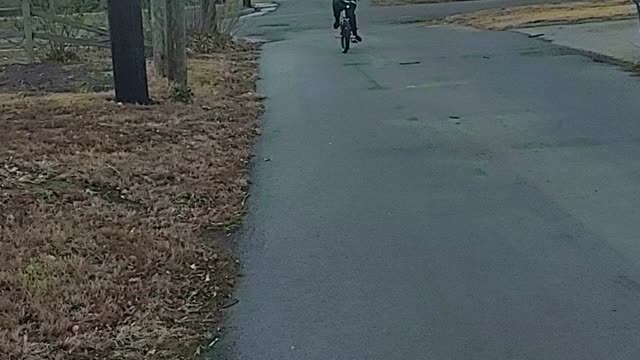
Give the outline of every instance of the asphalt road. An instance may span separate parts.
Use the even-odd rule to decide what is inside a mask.
[[[412,23],[441,18],[447,16],[470,11],[513,6],[533,5],[543,3],[560,3],[565,2],[569,0],[489,0],[444,2],[433,4],[387,7],[370,6],[370,0],[360,0],[358,7],[359,21],[363,30],[369,28],[377,26]],[[326,30],[333,22],[331,6],[331,0],[277,0],[280,5],[278,11],[267,16],[250,18],[246,21],[241,22],[240,31],[243,36],[254,37],[270,40],[281,40],[287,38],[287,34],[308,30],[322,29]]]
[[[640,105],[640,81],[615,67],[594,62],[575,53],[520,34],[484,32],[452,27],[426,28],[380,20],[384,10],[362,6],[360,14],[365,42],[343,56],[332,30],[306,26],[315,23],[331,24],[327,0],[287,1],[279,12],[249,25],[274,41],[263,46],[261,91],[268,97],[262,136],[257,144],[250,212],[238,240],[245,271],[236,295],[240,302],[229,310],[224,338],[214,348],[211,359],[310,360],[476,360],[633,360],[640,359]],[[432,7],[453,12],[464,3]]]

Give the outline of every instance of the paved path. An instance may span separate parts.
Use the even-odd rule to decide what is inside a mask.
[[[327,1],[285,2],[278,16],[267,15],[252,26],[279,40],[265,45],[263,52],[261,91],[268,96],[262,136],[257,145],[250,212],[239,240],[245,270],[237,295],[240,302],[228,312],[226,336],[216,345],[211,359],[274,360],[511,360],[635,360],[640,358],[640,128],[640,81],[617,69],[521,34],[483,32],[451,27],[423,28],[374,19],[378,10],[363,6],[361,14],[366,42],[343,56],[331,30],[290,24],[326,23]]]
[[[333,24],[331,5],[331,0],[280,0],[278,11],[268,16],[248,19],[242,23],[241,31],[243,35],[264,38],[271,40],[281,40],[291,33],[307,30],[325,29]],[[360,0],[358,13],[361,14],[361,21],[363,30],[368,27],[392,24],[404,24],[435,19],[459,13],[484,9],[537,4],[542,3],[560,3],[565,2],[569,0],[494,0],[462,1],[443,3],[404,6],[386,7],[371,6],[369,0]]]
[[[576,49],[608,57],[630,63],[640,63],[640,26],[637,19],[613,21],[568,25],[545,26],[518,30],[523,33],[539,36],[558,45],[565,46],[569,46]]]

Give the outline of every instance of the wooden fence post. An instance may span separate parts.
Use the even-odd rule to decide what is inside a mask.
[[[167,77],[167,11],[167,0],[151,0],[150,3],[152,36],[153,58],[154,69],[157,75],[163,77]]]
[[[35,60],[34,47],[33,28],[31,8],[31,0],[22,0],[22,9],[23,23],[25,42],[24,46],[28,62],[32,64]]]
[[[183,90],[187,90],[187,70],[186,47],[186,21],[185,0],[169,0],[167,3],[167,50],[168,72],[168,78],[172,85]]]

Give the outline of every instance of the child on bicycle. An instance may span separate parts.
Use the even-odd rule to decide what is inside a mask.
[[[357,0],[333,0],[333,12],[335,20],[333,26],[334,29],[338,29],[340,26],[340,15],[342,11],[345,11],[346,15],[350,22],[354,37],[357,42],[360,42],[364,39],[358,34],[356,16],[355,12],[357,5]],[[347,10],[347,5],[350,5],[348,9]]]

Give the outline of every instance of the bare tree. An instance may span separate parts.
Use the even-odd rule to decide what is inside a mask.
[[[201,33],[214,33],[218,31],[217,26],[216,18],[217,14],[216,9],[216,0],[200,0],[200,10],[198,22],[197,24],[194,24],[194,30]]]
[[[167,2],[167,62],[168,67],[167,72],[168,78],[173,87],[184,92],[188,91],[187,84],[187,67],[186,44],[186,25],[185,4],[185,0],[172,0]]]
[[[166,5],[166,0],[151,0],[150,5],[152,36],[153,49],[154,69],[159,76],[165,77],[167,74],[167,29],[166,24],[167,20]]]

